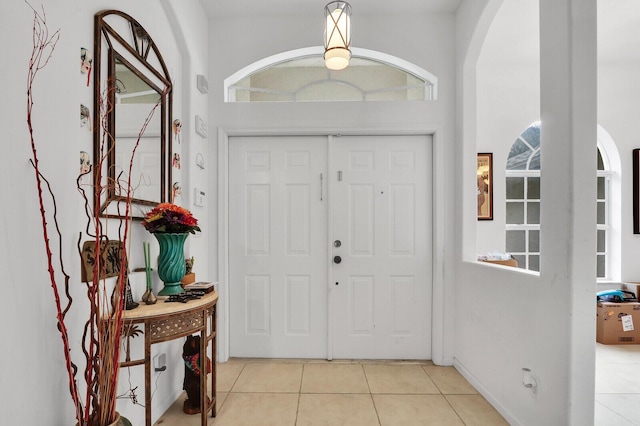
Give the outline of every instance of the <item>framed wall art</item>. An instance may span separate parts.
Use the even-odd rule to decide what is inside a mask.
[[[633,152],[633,230],[634,234],[640,234],[640,149],[634,149]]]
[[[493,220],[493,178],[492,153],[477,153],[477,220]]]

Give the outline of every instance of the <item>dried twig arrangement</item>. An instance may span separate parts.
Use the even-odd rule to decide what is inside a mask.
[[[82,341],[82,349],[86,363],[83,374],[86,390],[82,398],[76,379],[77,367],[72,361],[71,350],[65,317],[73,302],[69,292],[69,275],[65,272],[61,253],[62,237],[58,224],[56,199],[49,183],[40,170],[32,121],[33,99],[33,86],[38,72],[46,66],[51,58],[60,36],[59,31],[49,34],[44,11],[39,12],[29,5],[33,11],[33,45],[27,79],[27,122],[32,151],[31,162],[34,168],[43,230],[43,235],[49,274],[57,311],[57,323],[62,339],[71,397],[75,408],[75,415],[79,426],[104,426],[114,422],[121,347],[121,338],[123,334],[123,314],[127,276],[127,257],[131,220],[131,205],[134,189],[131,184],[131,175],[136,151],[146,128],[161,101],[154,106],[143,124],[130,159],[128,178],[103,184],[102,175],[103,165],[114,145],[113,137],[107,130],[108,115],[113,107],[109,101],[109,91],[104,95],[101,104],[101,128],[93,131],[102,131],[99,160],[87,174],[93,173],[94,181],[90,186],[96,201],[109,189],[109,185],[116,185],[124,196],[124,211],[116,226],[121,249],[117,253],[120,268],[113,291],[109,293],[105,275],[102,249],[106,248],[109,240],[107,225],[114,220],[102,220],[97,205],[91,203],[81,182],[83,175],[77,178],[77,187],[84,200],[87,219],[85,234],[95,241],[92,279],[85,283],[90,307],[89,315],[84,325]],[[53,256],[48,219],[52,220],[58,236],[59,267],[64,277],[64,296],[66,303],[63,309]],[[53,206],[53,213],[48,215],[44,208],[47,195]],[[80,255],[82,235],[81,231],[77,242]],[[115,90],[115,85],[109,85],[110,90]],[[47,188],[47,193],[43,189],[43,183]]]
[[[30,6],[34,14],[32,31],[33,39],[33,47],[29,63],[27,78],[27,123],[32,153],[31,163],[34,169],[43,230],[43,236],[51,285],[57,309],[57,326],[62,338],[71,396],[74,402],[77,418],[81,418],[82,408],[75,378],[77,368],[71,360],[68,331],[64,321],[66,314],[73,300],[68,296],[66,307],[62,308],[59,289],[56,276],[52,252],[46,213],[44,207],[44,192],[42,187],[44,182],[55,205],[55,198],[50,191],[50,186],[40,171],[32,120],[32,113],[34,104],[33,93],[33,84],[39,72],[47,65],[60,38],[59,30],[50,35],[46,22],[44,10],[40,13]],[[59,266],[65,277],[65,294],[68,295],[69,276],[64,272],[63,259],[59,256]],[[54,206],[54,212],[52,216],[53,222],[58,232],[59,248],[62,244],[56,215],[57,210]]]

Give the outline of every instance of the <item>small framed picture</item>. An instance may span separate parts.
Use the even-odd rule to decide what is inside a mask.
[[[493,178],[492,153],[477,153],[477,216],[478,220],[493,220]]]

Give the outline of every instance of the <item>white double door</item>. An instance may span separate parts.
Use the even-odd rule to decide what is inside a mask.
[[[432,144],[429,136],[344,136],[340,137],[292,136],[286,137],[233,137],[229,144],[229,255],[230,353],[231,357],[279,357],[288,358],[427,359],[431,358],[432,220]]]

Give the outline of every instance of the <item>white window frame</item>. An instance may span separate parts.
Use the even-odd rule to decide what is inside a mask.
[[[313,46],[284,52],[261,59],[239,70],[224,80],[224,102],[235,102],[234,91],[230,90],[239,82],[249,76],[260,71],[284,62],[316,56],[323,56],[324,52],[324,46]],[[386,64],[418,77],[425,82],[425,100],[437,100],[438,94],[438,78],[433,74],[418,66],[400,58],[380,52],[372,50],[360,48],[351,48],[352,53],[352,57],[362,58]]]
[[[612,171],[606,168],[606,163],[605,166],[605,170],[598,170],[597,176],[605,178],[605,198],[603,199],[597,198],[598,202],[604,201],[605,205],[605,224],[597,224],[597,230],[605,231],[605,252],[596,252],[597,255],[605,255],[605,273],[603,277],[597,277],[598,280],[603,281],[607,281],[611,280],[610,276],[611,264],[610,258],[611,246],[611,227],[610,222],[611,214],[610,189],[612,177]]]
[[[524,256],[525,260],[525,266],[518,266],[530,271],[529,256],[534,255],[540,256],[540,251],[534,252],[529,252],[529,231],[535,230],[540,231],[540,224],[527,224],[527,209],[526,207],[528,200],[527,196],[528,186],[529,185],[525,184],[523,198],[521,199],[507,199],[505,193],[505,210],[507,202],[522,202],[524,206],[523,219],[524,223],[520,224],[509,224],[505,223],[505,232],[514,231],[525,230],[525,252],[510,252],[510,254],[517,256]],[[540,178],[541,174],[539,170],[506,170],[505,175],[505,180],[510,177],[525,178],[536,177]],[[529,160],[535,155],[535,149]],[[535,203],[535,198],[531,200]],[[519,140],[524,141],[521,137]],[[536,201],[540,202],[540,198]],[[526,141],[525,143],[530,146]]]
[[[599,126],[598,131],[598,151],[602,159],[604,170],[597,170],[597,178],[604,178],[605,185],[604,190],[604,198],[597,198],[597,202],[605,202],[605,223],[596,225],[596,231],[605,231],[605,244],[604,251],[596,251],[596,256],[605,255],[605,267],[604,276],[596,277],[598,282],[607,282],[619,280],[619,271],[616,275],[615,271],[620,269],[615,265],[619,263],[619,256],[612,255],[614,252],[613,247],[616,240],[615,224],[611,225],[616,214],[613,210],[616,191],[615,187],[617,174],[603,143],[601,133],[606,133]],[[528,187],[525,183],[523,199],[507,199],[505,193],[505,209],[508,202],[522,202],[524,206],[524,224],[505,224],[505,231],[525,231],[525,252],[511,252],[512,255],[524,257],[526,263],[520,267],[530,270],[530,255],[536,255],[540,256],[540,252],[530,252],[529,247],[529,231],[534,230],[540,231],[541,224],[527,224],[527,195]],[[505,170],[505,180],[510,177],[537,177],[541,178],[541,170]],[[518,139],[532,149],[532,153],[529,158],[528,165],[537,151],[519,135]]]

